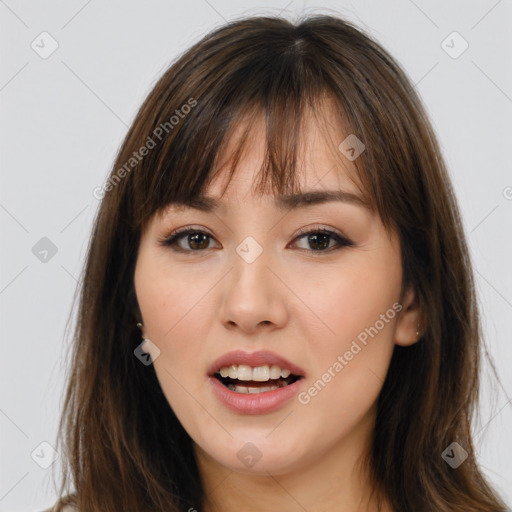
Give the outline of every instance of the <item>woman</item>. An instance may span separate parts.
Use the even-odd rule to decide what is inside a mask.
[[[506,508],[478,470],[469,425],[477,399],[480,329],[471,266],[457,205],[436,139],[417,94],[398,64],[377,43],[349,23],[335,17],[314,16],[295,24],[280,18],[260,17],[232,22],[203,38],[170,67],[146,99],[127,135],[108,181],[94,193],[102,199],[89,248],[81,292],[72,368],[60,429],[71,475],[64,475],[60,495],[71,494],[54,509],[68,503],[82,512],[95,511],[334,511],[498,511]]]

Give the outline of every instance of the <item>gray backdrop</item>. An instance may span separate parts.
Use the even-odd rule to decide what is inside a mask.
[[[190,0],[186,2],[85,0],[33,2],[22,0],[0,0],[1,39],[0,100],[1,159],[0,220],[2,239],[0,279],[1,330],[0,449],[0,511],[39,511],[55,502],[50,471],[59,469],[59,458],[53,451],[64,383],[64,358],[69,343],[64,331],[98,202],[91,191],[103,183],[125,133],[143,99],[172,59],[211,29],[234,17],[268,13],[292,16],[301,12],[340,13],[370,31],[405,67],[426,104],[441,143],[461,206],[475,269],[487,343],[503,384],[493,384],[488,370],[484,379],[480,419],[474,428],[477,454],[488,477],[512,503],[512,411],[511,332],[512,300],[511,255],[512,200],[511,143],[512,85],[511,2],[506,0],[459,1],[393,0],[303,2],[286,0],[280,1]]]

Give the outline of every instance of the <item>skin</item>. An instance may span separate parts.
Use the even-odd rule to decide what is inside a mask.
[[[152,218],[141,238],[134,280],[143,322],[143,334],[161,350],[153,365],[166,398],[192,440],[207,499],[202,505],[206,511],[260,511],[377,511],[375,503],[368,500],[372,488],[358,462],[368,449],[375,420],[376,404],[395,344],[408,345],[416,342],[419,315],[411,288],[400,296],[402,277],[401,255],[397,233],[386,231],[377,214],[354,203],[330,202],[283,212],[273,205],[274,195],[255,196],[253,184],[262,161],[264,148],[264,125],[261,119],[253,123],[250,143],[225,194],[220,198],[226,172],[222,169],[207,189],[207,195],[221,199],[221,208],[213,213],[173,207]],[[230,411],[215,398],[207,380],[207,368],[217,357],[231,350],[272,350],[301,367],[307,373],[299,391],[307,391],[348,349],[366,327],[372,326],[397,302],[403,308],[381,328],[355,356],[306,405],[294,399],[276,411],[259,415],[243,415]],[[304,166],[300,172],[302,190],[343,190],[358,194],[354,163],[333,154],[331,145],[317,123],[310,122],[301,145]],[[316,229],[321,227],[340,232],[355,245],[314,252],[316,245],[296,231],[300,228]],[[178,244],[190,253],[177,252],[158,243],[172,231],[187,226],[207,231],[212,237],[199,252],[186,236]],[[236,253],[236,247],[249,235],[264,249],[261,255],[250,265]],[[249,441],[262,453],[261,459],[249,469],[236,454]],[[341,142],[339,131],[330,133],[331,140]],[[326,239],[330,247],[338,247],[335,239]],[[229,161],[231,142],[222,161]],[[392,511],[386,502],[383,511]],[[236,131],[232,141],[242,132]]]

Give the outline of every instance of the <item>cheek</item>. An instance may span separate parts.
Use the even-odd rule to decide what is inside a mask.
[[[154,363],[154,368],[163,391],[174,410],[190,409],[190,393],[195,396],[203,382],[198,380],[194,370],[201,367],[205,339],[209,339],[208,332],[213,322],[213,311],[209,292],[218,280],[211,268],[196,268],[194,273],[182,271],[176,266],[172,267],[167,261],[161,261],[153,255],[151,259],[144,254],[138,261],[134,277],[137,296],[143,319],[145,336],[157,345],[160,352]]]
[[[207,313],[206,308],[208,301],[206,296],[207,291],[215,284],[215,278],[212,272],[207,269],[203,272],[196,269],[193,273],[185,271],[181,272],[178,266],[171,267],[167,261],[160,262],[155,256],[150,263],[149,258],[142,257],[138,262],[135,273],[135,284],[139,306],[143,317],[146,335],[156,343],[165,348],[171,340],[180,340],[184,338],[197,339],[192,335],[202,327],[196,319],[206,317]]]
[[[197,319],[205,314],[204,305],[201,299],[205,292],[202,286],[198,287],[196,279],[192,280],[186,273],[171,272],[153,259],[151,264],[146,264],[147,260],[141,258],[137,265],[134,279],[139,304],[143,319],[145,336],[151,340],[159,349],[159,355],[154,360],[153,366],[162,390],[168,402],[182,424],[190,425],[195,423],[195,417],[201,417],[203,422],[208,420],[198,410],[194,410],[194,402],[189,396],[196,396],[199,391],[197,379],[194,379],[190,369],[197,367],[201,341],[205,334],[201,329],[203,325]]]
[[[355,252],[351,260],[347,259],[342,267],[327,267],[318,271],[314,282],[308,273],[297,273],[304,276],[303,281],[299,287],[304,290],[305,303],[310,306],[311,313],[323,322],[322,333],[326,335],[319,341],[331,347],[335,339],[342,341],[354,337],[365,328],[375,324],[392,306],[399,299],[402,279],[401,264],[393,254],[383,254],[376,251],[363,257]],[[384,327],[380,326],[379,330],[388,330],[390,322],[386,322]],[[391,311],[387,316],[395,317],[395,311]]]
[[[307,332],[311,342],[307,346],[306,360],[311,362],[310,382],[317,383],[308,395],[327,407],[337,404],[337,410],[358,411],[371,404],[378,394],[385,378],[394,346],[394,335],[397,315],[401,308],[399,301],[401,285],[401,264],[393,252],[375,254],[369,253],[363,259],[360,255],[341,269],[329,269],[318,275],[314,288],[310,288],[308,303],[314,304],[313,313],[320,321],[311,322],[311,315],[301,315],[303,332]]]
[[[294,418],[302,418],[302,426],[306,431],[319,433],[326,445],[344,438],[350,439],[349,444],[357,444],[357,432],[369,432],[373,427],[376,401],[382,388],[389,365],[394,345],[394,332],[398,307],[393,305],[400,292],[400,274],[389,268],[387,272],[372,273],[368,266],[365,271],[351,272],[324,281],[325,287],[318,286],[315,299],[315,312],[329,328],[323,325],[312,330],[311,319],[305,319],[301,326],[307,340],[305,359],[309,364],[309,372],[306,385],[298,397],[297,413]],[[328,290],[327,294],[320,293],[321,289]]]

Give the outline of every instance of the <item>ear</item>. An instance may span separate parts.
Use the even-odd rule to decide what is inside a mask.
[[[409,346],[417,342],[421,338],[424,327],[421,322],[421,315],[418,306],[418,302],[414,290],[411,285],[406,291],[403,296],[402,309],[397,321],[395,333],[395,341],[397,345],[404,346]]]

